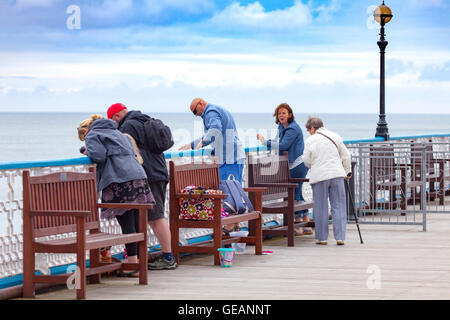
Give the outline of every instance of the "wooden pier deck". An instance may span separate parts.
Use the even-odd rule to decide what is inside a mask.
[[[137,279],[129,278],[103,277],[101,284],[87,285],[87,299],[186,300],[234,299],[257,300],[268,299],[272,300],[345,299],[381,300],[414,299],[424,300],[433,299],[450,299],[450,215],[429,214],[427,218],[427,231],[423,232],[420,226],[360,225],[364,242],[360,245],[356,225],[348,225],[346,242],[344,246],[337,246],[333,239],[331,225],[328,246],[317,246],[312,235],[296,237],[295,247],[287,247],[285,238],[277,238],[264,241],[264,250],[271,250],[274,254],[258,256],[253,255],[253,247],[247,247],[246,253],[235,256],[232,268],[223,268],[213,265],[213,257],[209,255],[196,255],[183,258],[177,270],[149,271],[149,286],[139,286]],[[75,299],[75,292],[64,287],[60,287],[49,292],[38,294],[36,299]]]

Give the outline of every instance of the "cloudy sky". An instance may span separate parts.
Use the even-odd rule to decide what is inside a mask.
[[[0,111],[64,111],[103,112],[111,103],[120,102],[147,111],[186,112],[192,98],[200,96],[211,102],[224,106],[234,112],[271,112],[278,103],[289,102],[297,112],[362,113],[378,113],[379,95],[379,50],[376,43],[379,37],[379,29],[372,17],[373,10],[382,0],[257,0],[25,0],[0,0]],[[386,58],[386,108],[388,113],[450,113],[450,0],[387,0],[386,4],[393,10],[394,18],[386,27],[388,44]]]

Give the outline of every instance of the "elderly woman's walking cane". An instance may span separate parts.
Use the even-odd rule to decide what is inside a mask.
[[[352,205],[353,212],[355,219],[356,224],[359,235],[360,241],[362,245],[363,243],[363,242],[359,226],[358,218],[357,218],[355,206],[353,199],[353,197],[350,190],[349,184],[349,180],[346,179],[345,182],[345,186],[347,190],[348,194],[350,198],[350,201]]]

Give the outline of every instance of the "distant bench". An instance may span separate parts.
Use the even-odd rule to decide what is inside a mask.
[[[276,155],[262,156],[249,156],[248,161],[248,187],[265,187],[267,190],[262,197],[263,204],[262,209],[262,214],[283,214],[283,226],[278,226],[270,227],[263,229],[263,234],[268,236],[272,235],[287,236],[288,240],[288,246],[294,246],[294,229],[297,227],[314,227],[314,222],[295,222],[294,213],[301,210],[306,210],[314,207],[314,201],[299,201],[294,199],[294,191],[298,186],[297,182],[308,182],[308,179],[296,178],[290,178],[288,156],[284,155],[280,156]]]

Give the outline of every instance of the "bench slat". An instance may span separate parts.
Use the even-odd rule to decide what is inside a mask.
[[[143,240],[143,233],[123,234],[118,234],[98,233],[95,234],[90,234],[86,236],[86,250],[93,249],[101,248],[105,246],[110,246],[141,241]],[[77,241],[77,237],[72,237],[68,238],[51,240],[46,240],[36,241],[34,244],[40,248],[46,248],[47,246],[48,250],[52,250],[52,247],[65,246],[75,245]]]
[[[309,209],[314,207],[314,202],[312,201],[305,201],[295,200],[294,203],[294,210],[296,211]],[[283,202],[263,203],[263,210],[278,209],[287,207],[288,203],[288,201],[281,201]]]

